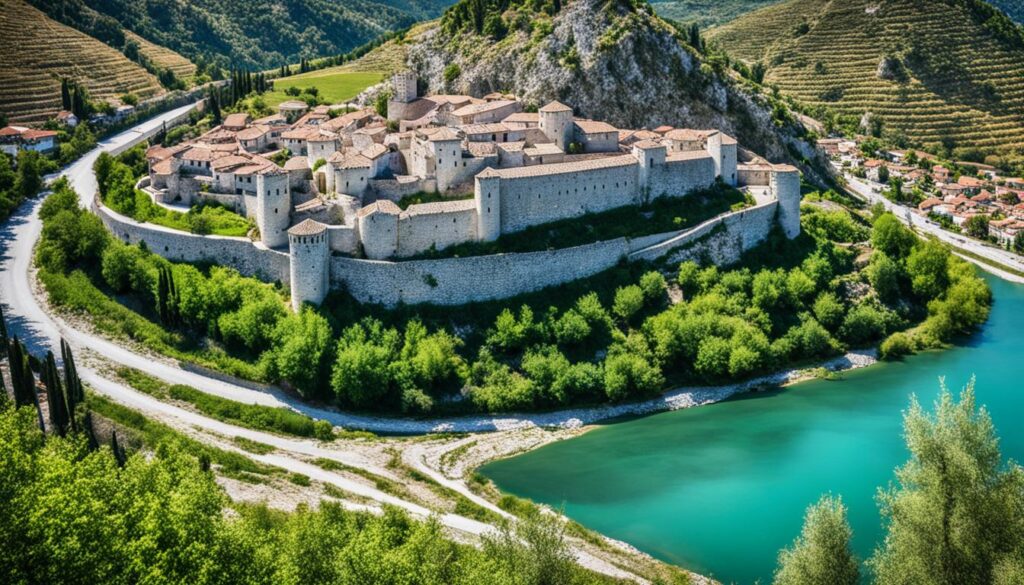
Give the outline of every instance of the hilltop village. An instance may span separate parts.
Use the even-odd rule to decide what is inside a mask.
[[[740,148],[735,139],[718,131],[662,127],[651,130],[621,130],[604,122],[576,118],[571,108],[556,101],[530,110],[513,96],[496,93],[479,98],[461,95],[418,96],[416,74],[402,71],[391,79],[392,92],[385,119],[369,108],[336,114],[326,105],[310,109],[301,101],[282,102],[277,114],[254,120],[244,113],[227,114],[221,125],[191,141],[171,147],[153,146],[146,152],[150,174],[138,184],[157,204],[188,206],[212,200],[254,220],[259,235],[253,249],[279,254],[234,263],[246,271],[290,282],[294,304],[319,303],[334,284],[343,283],[351,291],[386,286],[401,288],[397,296],[364,294],[367,300],[389,303],[407,301],[409,290],[392,277],[381,283],[379,274],[356,283],[356,268],[369,270],[367,261],[386,261],[390,267],[417,264],[396,261],[465,242],[489,241],[530,227],[668,197],[681,197],[719,183],[751,190],[773,211],[754,236],[737,241],[744,250],[764,237],[774,222],[776,202],[780,224],[791,238],[799,232],[799,173],[794,167],[772,164]],[[180,249],[191,241],[152,247],[172,258],[196,259]],[[416,301],[455,303],[443,290],[412,295]],[[137,227],[121,230],[125,240],[147,240],[155,235]],[[418,194],[433,194],[430,202],[399,207],[398,202]],[[578,269],[568,271],[553,283],[581,277]],[[116,233],[120,224],[107,209],[107,225]],[[287,253],[288,270],[254,264],[282,265],[279,255]],[[365,264],[338,264],[340,259],[361,259]],[[523,292],[523,285],[515,285],[507,293]],[[505,294],[499,291],[486,294],[489,299]],[[562,263],[578,264],[566,255]],[[623,250],[604,255],[624,256]],[[537,289],[553,282],[536,282]],[[665,241],[680,234],[665,234]]]

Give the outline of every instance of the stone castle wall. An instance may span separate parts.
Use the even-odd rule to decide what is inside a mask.
[[[697,158],[678,160],[669,159],[663,164],[654,166],[649,172],[650,187],[649,192],[652,199],[663,196],[674,197],[681,197],[692,191],[707,188],[715,182],[716,172],[714,161],[711,156],[702,156]]]
[[[574,172],[502,177],[500,181],[500,220],[502,233],[517,232],[532,226],[639,203],[639,191],[637,184],[637,165],[634,158],[631,164]]]
[[[475,204],[472,200],[454,202],[453,209],[441,212],[423,213],[414,211],[418,206],[410,206],[408,212],[399,216],[398,229],[397,257],[413,256],[431,249],[441,250],[452,245],[477,240],[477,216]]]
[[[613,267],[622,259],[650,261],[665,257],[672,262],[706,257],[716,263],[725,264],[736,261],[742,252],[765,240],[773,225],[778,202],[771,201],[755,207],[723,215],[691,229],[628,239],[623,238],[557,250],[442,259],[391,262],[333,256],[328,259],[331,288],[343,287],[359,301],[389,305],[426,303],[453,305],[505,298],[588,277]],[[209,262],[234,268],[244,275],[285,283],[290,281],[290,255],[270,249],[244,238],[196,235],[150,224],[140,224],[97,203],[94,208],[106,227],[120,240],[133,244],[144,241],[150,250],[170,260],[196,263]],[[343,226],[329,226],[327,232],[330,248],[337,249],[335,239],[355,243],[354,229]]]
[[[193,234],[151,224],[143,224],[117,213],[101,204],[97,198],[92,209],[99,217],[108,230],[120,241],[131,244],[145,243],[148,249],[169,260],[192,263],[212,263],[236,269],[243,275],[256,277],[264,281],[288,283],[290,276],[290,256],[286,253],[269,249],[246,238]]]
[[[688,230],[651,235],[630,240],[622,238],[558,250],[417,261],[378,261],[339,257],[331,257],[331,287],[343,287],[359,301],[386,305],[430,303],[441,305],[454,305],[505,298],[563,284],[591,276],[613,267],[624,258],[633,261],[653,261],[665,257],[674,262],[692,258],[699,259],[705,254],[714,262],[724,264],[735,262],[743,252],[763,241],[771,231],[778,202],[771,201],[752,208],[723,215]]]

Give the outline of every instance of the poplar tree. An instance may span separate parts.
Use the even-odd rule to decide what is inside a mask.
[[[780,552],[779,565],[773,580],[773,585],[856,585],[859,581],[858,561],[852,552],[850,544],[852,533],[847,520],[846,509],[839,497],[823,496],[818,502],[807,509],[801,533],[790,548]]]
[[[910,454],[910,460],[896,470],[896,484],[879,494],[882,517],[888,529],[885,539],[869,562],[878,583],[927,583],[937,585],[980,585],[994,583],[1019,583],[1024,554],[1024,469],[1014,463],[1004,464],[991,418],[984,408],[976,408],[973,379],[962,392],[958,403],[943,383],[933,414],[926,413],[914,397],[904,417],[904,433]]]

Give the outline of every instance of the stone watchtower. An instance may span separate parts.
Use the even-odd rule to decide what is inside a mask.
[[[795,167],[788,165],[773,165],[770,177],[770,188],[772,195],[778,200],[778,220],[787,238],[792,239],[797,237],[801,233],[800,218],[801,188],[800,173]]]
[[[287,172],[275,166],[256,174],[256,192],[257,206],[256,221],[260,234],[262,243],[270,248],[282,247],[288,243],[287,230],[290,223],[290,216],[291,204],[289,186],[289,178]]]
[[[637,203],[644,203],[660,195],[659,188],[655,180],[657,169],[665,164],[667,156],[667,148],[665,144],[654,140],[642,140],[633,145],[632,154],[638,161]]]
[[[720,177],[725,184],[735,187],[737,183],[737,154],[738,146],[735,139],[721,132],[717,131],[707,137],[706,144],[706,149],[714,161],[716,177]]]
[[[573,109],[556,101],[553,101],[539,109],[539,127],[546,137],[562,150],[567,151],[574,138],[574,132]]]
[[[407,70],[394,74],[391,79],[393,92],[388,104],[388,120],[397,121],[406,119],[406,113],[407,105],[417,99],[417,77],[414,72]]]
[[[290,258],[290,277],[291,299],[293,310],[299,311],[304,302],[321,304],[329,289],[329,237],[325,225],[309,218],[287,230]]]
[[[489,167],[475,176],[475,200],[477,216],[477,236],[480,241],[494,241],[501,235],[500,208],[501,204],[500,195],[500,173]]]

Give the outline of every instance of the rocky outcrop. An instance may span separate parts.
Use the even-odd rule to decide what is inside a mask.
[[[807,133],[798,120],[776,125],[768,98],[755,93],[728,73],[716,72],[644,3],[636,7],[599,0],[575,0],[568,3],[542,27],[533,25],[532,30],[514,30],[500,41],[473,34],[446,35],[438,25],[407,41],[407,65],[418,73],[430,93],[464,93],[480,96],[496,91],[516,93],[523,101],[539,106],[556,99],[573,107],[577,116],[603,120],[623,128],[653,128],[665,124],[678,127],[717,128],[737,137],[743,144],[777,162],[823,161],[801,136]]]

